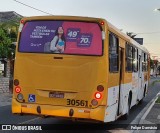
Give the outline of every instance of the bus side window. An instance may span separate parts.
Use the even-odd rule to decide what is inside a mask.
[[[143,57],[142,66],[142,71],[146,72],[148,70],[147,66],[148,68],[148,58],[146,53],[143,53]]]
[[[139,53],[137,48],[137,71],[139,71]]]
[[[138,52],[137,48],[134,48],[133,46],[133,72],[137,72],[138,70],[138,56],[137,52]]]
[[[148,55],[146,53],[146,72],[148,69]]]
[[[133,51],[133,47],[127,43],[126,44],[126,71],[131,72],[132,72],[133,56],[133,53],[132,55]]]
[[[146,70],[146,55],[143,51],[142,53],[142,71],[145,72]]]
[[[118,39],[114,34],[110,33],[109,36],[109,71],[112,72],[118,72],[119,68],[119,65],[118,60],[119,62],[118,58],[118,54],[119,50],[118,52],[119,44],[119,40]]]

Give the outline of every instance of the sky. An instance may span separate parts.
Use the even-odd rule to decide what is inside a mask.
[[[159,8],[160,8],[160,0],[16,0],[18,1],[43,11],[54,15],[62,15],[83,16],[103,18],[110,22],[111,23],[119,29],[121,29],[124,33],[128,32],[132,32],[136,34],[137,34],[136,38],[144,38],[144,46],[148,49],[151,54],[151,56],[159,56],[154,58],[156,58],[160,60],[160,11],[154,11],[154,9]],[[0,7],[0,11],[14,11],[23,16],[40,16],[49,15],[44,13],[25,6],[16,2],[13,0],[0,0],[1,2]]]

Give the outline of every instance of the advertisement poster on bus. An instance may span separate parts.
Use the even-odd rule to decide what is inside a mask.
[[[96,23],[82,22],[62,21],[33,21],[29,22],[26,22],[21,32],[20,42],[19,46],[19,50],[20,52],[41,53],[62,53],[67,54],[98,55],[102,55],[102,33],[100,28],[98,24]]]

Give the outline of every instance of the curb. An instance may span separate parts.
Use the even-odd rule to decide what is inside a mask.
[[[156,123],[150,123],[152,122],[147,123],[149,122],[145,120],[145,119],[154,105],[155,105],[156,99],[157,101],[159,94],[160,96],[160,92],[157,93],[157,94],[151,101],[148,108],[140,120],[138,124],[155,124],[156,126]],[[149,130],[150,133],[154,133],[158,130]],[[146,130],[142,131],[144,132],[146,132]],[[138,131],[138,133],[141,132],[141,131]],[[147,105],[146,108],[148,105],[147,103]],[[135,133],[137,133],[136,131]]]
[[[158,97],[160,94],[160,92],[158,92],[158,94],[147,104],[139,114],[130,124],[133,125],[131,124],[135,125],[144,124],[144,121],[150,111],[155,103],[155,102],[158,98]],[[129,130],[130,132],[131,133],[138,133],[142,131],[138,130]],[[140,119],[139,121],[139,117],[141,117]],[[129,129],[129,128],[128,126],[127,129]],[[153,132],[155,133],[157,131]],[[154,124],[153,122],[152,124]],[[150,129],[149,131],[151,131]]]
[[[151,101],[151,103],[149,107],[142,117],[139,123],[140,124],[144,124],[142,122],[147,116],[154,105],[156,100],[158,99],[158,95],[160,94],[160,91]]]

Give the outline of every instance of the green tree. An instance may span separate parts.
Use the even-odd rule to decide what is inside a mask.
[[[0,23],[0,27],[2,27],[6,32],[11,39],[13,43],[14,42],[15,42],[17,38],[19,23],[19,19],[17,20],[11,20],[4,23]]]
[[[12,51],[10,50],[11,42],[12,44],[11,40],[8,35],[6,30],[1,27],[0,28],[0,58],[11,58],[12,56],[12,52],[11,54]]]
[[[15,42],[16,42],[17,38],[19,23],[20,17],[19,19],[7,21],[7,22],[0,23],[0,29],[1,29],[0,33],[1,31],[0,36],[0,58],[8,58],[10,60],[14,58],[15,52],[15,46],[10,43]]]

